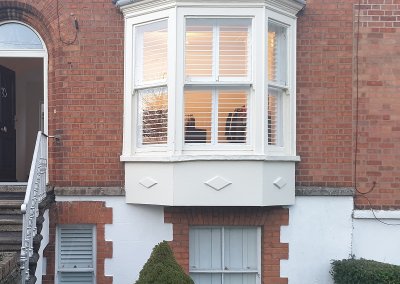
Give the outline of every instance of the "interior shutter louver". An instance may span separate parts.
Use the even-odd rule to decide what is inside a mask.
[[[60,226],[58,233],[58,265],[59,275],[58,277],[59,283],[94,283],[94,268],[95,264],[94,257],[94,231],[93,226],[88,226],[83,225],[79,226]]]

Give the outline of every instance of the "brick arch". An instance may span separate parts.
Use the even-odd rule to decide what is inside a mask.
[[[48,19],[53,18],[52,14],[56,15],[56,10],[50,8],[52,7],[47,8],[46,15],[31,5],[18,0],[14,1],[8,1],[0,2],[0,22],[12,20],[21,22],[26,24],[30,26],[37,31],[45,43],[50,58],[50,54],[53,54],[55,47],[54,40],[56,32]],[[47,2],[46,0],[41,2]]]

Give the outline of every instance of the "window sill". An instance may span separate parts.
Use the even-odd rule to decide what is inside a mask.
[[[126,162],[174,162],[197,161],[271,161],[271,162],[275,161],[279,162],[281,161],[300,162],[300,156],[279,155],[275,155],[271,156],[267,155],[231,154],[198,154],[194,155],[184,154],[182,155],[142,155],[128,156],[122,155],[120,158],[121,161]]]

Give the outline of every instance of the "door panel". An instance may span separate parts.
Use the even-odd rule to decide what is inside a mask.
[[[0,181],[16,181],[16,146],[15,115],[15,72],[1,65],[0,66]]]

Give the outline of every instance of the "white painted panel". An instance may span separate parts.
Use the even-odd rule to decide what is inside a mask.
[[[289,277],[289,284],[329,284],[333,282],[329,273],[331,260],[347,258],[351,253],[352,220],[351,215],[353,207],[353,200],[352,196],[340,197],[314,196],[301,196],[296,198],[296,205],[289,207],[289,226],[281,228],[281,242],[289,242],[289,260],[285,260],[281,261],[281,277]]]
[[[295,163],[285,162],[269,162],[264,164],[264,169],[263,175],[264,179],[263,184],[263,206],[276,205],[290,205],[295,203]]]
[[[176,163],[174,186],[174,205],[191,206],[189,205],[206,206],[250,206],[261,205],[262,173],[262,162],[255,162],[243,161],[239,162],[223,161],[198,161],[194,162]],[[215,190],[204,183],[217,176],[232,183],[221,190]]]
[[[393,264],[400,265],[400,226],[386,225],[374,219],[369,219],[368,213],[366,213],[371,211],[365,211],[365,215],[360,212],[359,215],[364,215],[367,219],[354,219],[353,246],[353,253],[358,258],[364,258]],[[383,222],[393,224],[400,224],[400,218],[395,219],[382,219]],[[400,211],[392,211],[387,215],[398,215]],[[384,215],[381,210],[379,215]]]
[[[166,162],[126,162],[125,169],[126,169],[125,184],[127,203],[184,206],[262,206],[285,205],[293,204],[295,192],[294,183],[294,161],[279,162],[275,161],[250,161],[196,160],[198,161]]]
[[[126,172],[125,177],[126,199],[128,203],[146,204],[169,205],[173,205],[173,164],[163,163],[126,163],[125,168]],[[147,188],[139,182],[146,178],[150,178],[158,183],[148,188]]]

